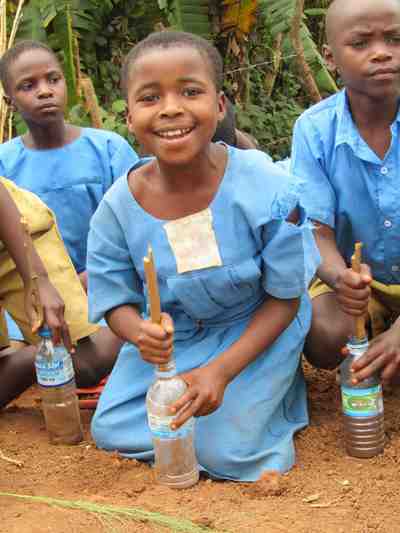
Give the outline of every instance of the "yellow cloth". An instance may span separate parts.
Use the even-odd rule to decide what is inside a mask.
[[[21,214],[27,221],[34,245],[46,268],[50,279],[64,301],[65,305],[65,316],[73,342],[88,336],[100,328],[88,322],[88,307],[87,298],[74,267],[65,248],[57,227],[54,215],[50,209],[34,194],[18,187],[7,179],[1,178],[3,183],[16,204]],[[32,334],[24,309],[24,292],[22,280],[16,270],[15,265],[4,248],[4,244],[0,242],[0,306],[8,311],[20,328],[26,341],[31,344],[36,344],[39,339],[37,335]],[[3,313],[0,315],[0,348],[9,345],[7,328]]]
[[[368,307],[369,323],[372,336],[374,337],[386,331],[400,315],[400,285],[386,285],[373,280],[371,284],[371,296]],[[313,299],[321,295],[335,292],[317,277],[309,289],[310,298]]]

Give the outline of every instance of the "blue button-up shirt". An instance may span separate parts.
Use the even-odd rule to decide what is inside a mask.
[[[338,248],[345,260],[349,265],[356,241],[364,242],[363,261],[371,266],[374,279],[387,284],[400,283],[400,145],[399,141],[400,111],[391,127],[392,139],[390,147],[383,160],[370,148],[360,135],[356,125],[353,121],[345,91],[341,91],[305,111],[296,122],[293,139],[291,169],[294,175],[303,182],[302,186],[303,190],[302,202],[310,218],[334,228]]]

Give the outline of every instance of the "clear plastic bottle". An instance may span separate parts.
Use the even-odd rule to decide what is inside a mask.
[[[375,375],[355,385],[352,382],[351,367],[354,361],[360,358],[368,350],[368,342],[367,338],[360,340],[351,338],[347,345],[350,353],[340,366],[341,389],[345,444],[348,455],[360,458],[368,458],[376,456],[383,451],[385,438],[384,433],[384,418],[382,389],[379,377]]]
[[[172,358],[167,364],[156,368],[156,379],[147,392],[146,402],[149,426],[152,432],[155,456],[155,468],[159,483],[174,488],[186,488],[196,484],[199,478],[198,466],[194,446],[194,418],[189,420],[177,430],[171,430],[171,423],[177,415],[170,415],[169,407],[183,395],[187,388],[186,383],[177,375],[175,362]]]
[[[37,379],[41,393],[42,407],[49,439],[52,444],[75,444],[80,442],[83,438],[79,407],[74,376],[74,371],[71,356],[63,344],[55,346],[52,341],[50,330],[45,326],[39,332],[41,339],[36,355],[35,364]]]

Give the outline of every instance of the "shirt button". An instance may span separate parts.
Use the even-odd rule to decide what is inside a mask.
[[[381,174],[386,175],[388,172],[388,168],[384,166],[380,168],[382,169],[380,170]]]
[[[384,222],[384,226],[387,228],[391,228],[392,226],[392,222],[389,220],[385,220]]]
[[[400,268],[398,265],[393,265],[391,269],[393,273],[394,272],[399,272]]]

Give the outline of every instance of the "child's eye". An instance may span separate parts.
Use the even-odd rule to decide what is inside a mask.
[[[391,35],[386,38],[386,42],[390,44],[400,44],[400,35]]]
[[[140,96],[138,100],[141,102],[150,103],[152,103],[158,100],[159,98],[159,96],[155,94],[146,94],[148,95],[144,95]]]
[[[27,91],[31,89],[32,87],[32,83],[30,82],[24,82],[18,86],[18,89],[22,91]]]
[[[202,91],[198,88],[197,88],[191,87],[193,88],[187,88],[183,90],[183,95],[186,96],[190,97],[199,95]]]
[[[361,49],[366,47],[368,43],[367,42],[366,40],[356,40],[358,41],[353,41],[351,44],[352,47],[357,49]]]
[[[59,76],[51,76],[49,79],[49,83],[55,84],[56,83],[60,80],[61,77]]]

